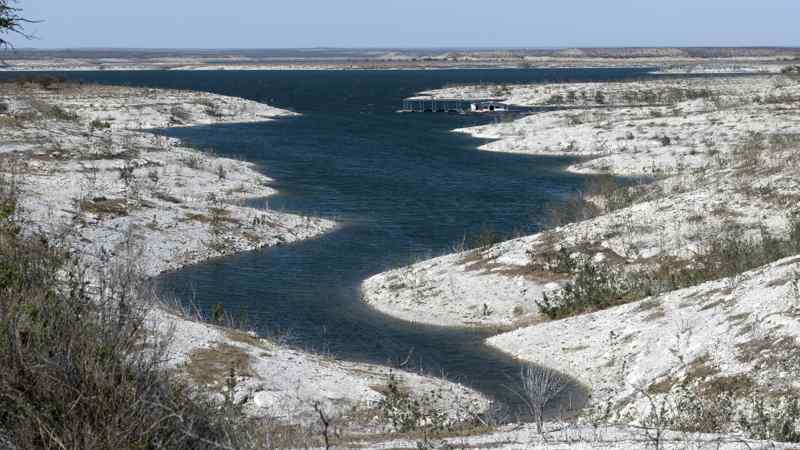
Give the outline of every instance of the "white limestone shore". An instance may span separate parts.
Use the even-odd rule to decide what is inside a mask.
[[[569,107],[457,131],[492,140],[480,150],[537,155],[568,155],[585,157],[567,169],[579,173],[653,177],[653,181],[638,188],[638,196],[613,209],[602,193],[585,199],[602,210],[599,216],[493,246],[438,258],[377,275],[362,284],[364,301],[380,311],[413,322],[450,326],[513,330],[487,340],[490,345],[516,358],[560,370],[590,387],[592,408],[610,407],[613,417],[624,423],[637,423],[652,406],[645,393],[658,399],[676,399],[684,392],[704,392],[730,380],[764,392],[797,392],[800,387],[800,342],[798,277],[800,261],[794,256],[725,280],[712,281],[612,308],[551,322],[538,309],[543,293],[557,293],[572,277],[549,268],[546,256],[562,250],[572,258],[633,271],[662,261],[690,261],[713,238],[732,234],[740,237],[785,236],[800,210],[800,115],[800,82],[783,74],[750,77],[695,78],[609,83],[546,84],[511,86],[458,86],[419,94],[428,98],[473,98],[502,97],[512,105]]]
[[[275,120],[295,114],[251,101],[206,93],[58,83],[45,89],[38,85],[5,83],[0,86],[0,156],[3,175],[16,180],[20,193],[19,217],[27,233],[37,231],[64,241],[76,257],[99,272],[126,260],[150,276],[220,256],[312,238],[336,227],[333,221],[244,206],[246,200],[265,198],[275,193],[270,180],[248,162],[215,156],[186,147],[179,141],[143,131],[151,128]],[[391,372],[414,396],[433,391],[442,393],[440,406],[455,418],[469,408],[477,412],[486,407],[486,399],[474,391],[447,381],[367,364],[348,363],[301,351],[246,333],[197,322],[158,307],[150,315],[156,326],[172,335],[169,363],[201,384],[210,383],[212,391],[221,392],[231,359],[241,364],[234,397],[250,414],[273,416],[289,422],[308,420],[314,402],[320,402],[331,413],[374,407],[381,398]]]

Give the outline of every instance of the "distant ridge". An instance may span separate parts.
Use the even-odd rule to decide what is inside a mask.
[[[513,58],[527,57],[580,58],[714,58],[800,56],[800,47],[776,47],[584,47],[562,48],[434,48],[425,49],[379,48],[309,48],[287,49],[181,49],[89,48],[63,49],[18,49],[6,57],[12,59],[49,58],[132,58],[195,57],[235,57],[279,59],[284,58],[305,58],[316,59],[339,58],[364,59],[393,57],[399,59],[441,57],[445,55],[466,55],[476,57],[485,56]]]

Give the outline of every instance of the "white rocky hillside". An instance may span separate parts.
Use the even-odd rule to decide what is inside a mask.
[[[266,121],[294,114],[255,102],[205,93],[69,84],[48,85],[0,83],[0,168],[5,179],[15,182],[19,191],[19,218],[27,232],[40,231],[68,244],[74,255],[94,269],[105,270],[127,259],[148,276],[219,256],[311,238],[334,228],[335,222],[245,206],[245,201],[272,196],[271,181],[248,162],[218,157],[183,146],[180,141],[143,132],[146,128],[236,122]],[[236,399],[252,414],[299,420],[319,400],[330,413],[355,407],[369,409],[382,398],[390,369],[363,364],[349,364],[306,353],[243,333],[189,320],[158,308],[151,315],[161,329],[173,333],[170,364],[182,369],[195,381],[221,393],[231,366],[237,368]],[[453,417],[463,411],[479,411],[485,407],[485,400],[475,392],[445,381],[395,370],[398,380],[414,395],[431,391],[442,392],[440,407]]]
[[[487,87],[456,87],[427,94],[431,96],[477,98],[503,91],[510,103],[530,105],[557,104],[571,108],[539,113],[513,121],[458,131],[492,139],[481,150],[595,157],[571,166],[572,171],[655,176],[653,182],[624,189],[609,187],[607,179],[561,208],[561,225],[539,234],[427,261],[375,276],[363,284],[363,300],[379,310],[410,321],[448,325],[519,329],[490,339],[490,344],[519,358],[559,369],[584,383],[592,393],[592,405],[598,409],[609,404],[617,419],[640,421],[650,405],[649,396],[680,403],[681,388],[694,393],[730,393],[740,402],[757,393],[768,396],[798,391],[798,306],[797,215],[800,208],[800,82],[784,75],[728,78],[697,78],[626,82]],[[609,300],[605,303],[574,310],[555,309],[555,317],[581,315],[552,322],[539,305],[564,306],[570,291],[562,290],[582,276],[586,287],[581,301]]]
[[[488,343],[523,360],[536,362],[575,376],[592,389],[593,401],[602,405],[610,401],[617,416],[640,418],[640,412],[650,406],[643,392],[657,396],[679,396],[684,389],[697,396],[716,394],[729,387],[743,394],[753,388],[764,389],[776,393],[800,389],[800,256],[794,256],[736,277],[712,282],[594,313],[535,325],[491,338]]]
[[[553,111],[534,114],[513,121],[457,130],[478,137],[493,140],[481,147],[482,150],[531,154],[568,155],[592,158],[587,161],[573,165],[568,169],[577,172],[613,173],[619,175],[662,175],[712,167],[730,158],[737,145],[753,133],[774,134],[795,133],[799,120],[794,111],[800,95],[800,84],[785,75],[725,78],[695,78],[606,83],[551,84],[493,87],[476,86],[454,87],[428,93],[432,98],[479,98],[489,95],[501,94],[509,104],[560,108]]]
[[[575,260],[584,259],[612,266],[635,267],[661,261],[689,260],[712,239],[741,232],[755,239],[765,232],[777,237],[788,234],[791,217],[789,212],[799,197],[800,186],[786,173],[765,179],[759,185],[769,186],[773,194],[766,196],[740,190],[734,170],[722,177],[716,177],[710,185],[702,187],[696,179],[679,177],[658,183],[666,193],[674,186],[677,193],[639,203],[587,220],[569,224],[538,234],[512,240],[486,248],[480,248],[437,258],[377,275],[365,281],[362,288],[364,301],[383,312],[409,321],[446,326],[491,327],[508,328],[542,320],[537,304],[544,293],[556,291],[571,278],[549,266],[554,256],[564,251]],[[694,189],[682,193],[684,182],[697,184]],[[784,191],[771,186],[787,185]]]
[[[114,254],[116,246],[132,237],[141,245],[146,270],[152,275],[211,257],[312,237],[332,228],[334,224],[328,221],[241,206],[245,200],[272,195],[271,181],[247,162],[211,156],[183,146],[176,140],[139,131],[148,128],[183,125],[267,120],[292,113],[253,102],[201,93],[108,87],[98,86],[65,85],[55,90],[7,84],[1,101],[7,111],[2,117],[3,160],[7,169],[19,174],[23,217],[34,227],[44,227],[55,233],[68,229],[74,251],[90,259]]]
[[[601,148],[606,156],[570,167],[574,170],[599,167],[626,175],[659,174],[654,183],[635,187],[622,196],[602,186],[583,197],[607,213],[591,219],[565,225],[534,236],[525,237],[491,247],[442,257],[378,275],[364,282],[364,300],[382,311],[408,320],[443,325],[507,327],[538,320],[536,302],[547,291],[557,289],[568,277],[540,268],[542,256],[562,250],[594,260],[623,265],[670,257],[689,258],[711,238],[731,231],[785,236],[790,217],[800,199],[800,180],[797,176],[800,120],[796,113],[800,92],[800,85],[787,78],[757,78],[716,79],[710,95],[717,100],[687,100],[668,107],[569,110],[535,114],[511,123],[490,125],[468,130],[482,136],[506,136],[505,129],[511,128],[528,138],[520,141],[508,137],[483,145],[482,149],[518,151],[532,154],[547,153],[572,154],[581,150]],[[651,92],[710,89],[706,78],[687,81],[675,80],[650,86],[639,82],[592,85],[596,89],[607,89],[609,99],[614,93],[641,89]],[[556,146],[545,151],[542,142],[556,142],[559,138],[570,142],[566,149]],[[550,93],[584,85],[526,88]],[[768,104],[753,102],[754,97],[772,98]],[[670,138],[669,146],[656,140],[658,136]],[[581,123],[571,125],[574,115],[582,118]],[[675,130],[663,124],[681,122]],[[763,90],[778,85],[779,93]],[[579,209],[583,205],[574,203],[566,208]],[[659,119],[653,119],[653,111],[659,111]]]

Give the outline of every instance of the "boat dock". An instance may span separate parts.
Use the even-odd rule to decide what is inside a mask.
[[[494,112],[507,112],[511,110],[508,105],[501,103],[502,99],[462,100],[464,99],[412,99],[403,100],[402,108],[397,112],[404,113],[439,113],[462,114]]]

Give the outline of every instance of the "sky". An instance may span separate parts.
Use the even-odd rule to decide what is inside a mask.
[[[535,0],[148,0],[17,0],[27,17],[44,21],[27,27],[38,38],[31,41],[15,41],[17,47],[55,48],[296,48],[329,47],[378,48],[511,47],[730,46],[800,46],[800,0],[552,0],[544,2]]]

